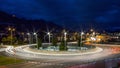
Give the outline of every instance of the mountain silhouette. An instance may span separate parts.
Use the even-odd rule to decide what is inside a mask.
[[[62,27],[53,23],[53,22],[42,20],[44,19],[36,20],[28,20],[23,18],[19,18],[14,15],[9,14],[2,11],[0,11],[0,28],[1,30],[7,27],[11,27],[11,26],[16,28],[18,31],[27,32],[27,31],[31,32],[35,30],[36,31],[47,31],[47,29],[52,30],[53,29],[62,30]]]

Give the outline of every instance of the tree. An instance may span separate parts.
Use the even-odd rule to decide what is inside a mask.
[[[24,43],[24,41],[22,39],[18,38],[17,43],[18,44],[23,45]]]
[[[81,46],[81,42],[79,37],[78,40],[78,42],[77,43],[79,47]]]
[[[6,37],[4,37],[3,36],[2,41],[5,45],[7,42],[7,41]]]
[[[8,44],[10,44],[11,40],[12,40],[11,36],[8,36],[6,39]]]
[[[50,46],[54,46],[54,51],[57,45],[57,38],[53,37],[52,41],[52,45]]]
[[[52,46],[55,46],[56,48],[57,44],[57,39],[54,37],[53,36],[52,42]]]
[[[78,44],[79,47],[83,46],[82,40],[80,36],[78,39],[77,45]]]
[[[12,42],[14,45],[17,41],[17,38],[15,37],[12,38]]]
[[[6,44],[10,44],[10,43],[12,39],[12,43],[14,43],[18,40],[17,39],[16,37],[12,37],[11,39],[11,36],[6,36],[8,37],[3,37],[2,40],[3,43]]]
[[[40,38],[38,38],[37,49],[38,49],[42,46],[42,42]]]
[[[2,40],[3,43],[6,44],[10,44],[11,40],[12,40],[11,37],[12,36],[6,36],[8,37],[3,37]]]
[[[63,51],[67,50],[67,46],[65,46],[65,42],[63,38],[59,47],[60,52],[61,51]]]

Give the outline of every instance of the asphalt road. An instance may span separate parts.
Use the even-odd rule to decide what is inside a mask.
[[[117,63],[118,61],[114,62],[115,64],[111,66],[109,65],[112,64],[114,59],[119,59],[119,49],[117,50],[115,49],[120,47],[112,46],[112,44],[109,48],[107,45],[107,48],[105,44],[104,46],[102,45],[99,46],[103,48],[103,51],[98,53],[83,55],[79,55],[65,56],[61,56],[45,55],[33,54],[25,51],[24,48],[23,46],[23,48],[21,47],[15,49],[12,47],[8,47],[7,51],[6,52],[8,53],[5,53],[9,56],[14,56],[18,58],[26,59],[26,62],[24,63],[13,65],[6,66],[9,68],[19,68],[17,67],[22,68],[79,68],[77,67],[82,68],[94,68],[98,67],[96,68],[101,68],[100,66],[102,66],[102,68],[108,68],[111,67],[116,66]]]

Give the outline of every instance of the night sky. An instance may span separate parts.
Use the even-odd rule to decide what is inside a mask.
[[[70,27],[72,26],[76,26],[82,23],[88,23],[92,22],[101,23],[108,23],[108,24],[112,22],[116,23],[120,22],[120,0],[0,0],[0,10],[4,11],[11,14],[15,14],[17,17],[29,19],[44,19],[48,21],[52,21],[57,24],[64,25],[69,25]]]

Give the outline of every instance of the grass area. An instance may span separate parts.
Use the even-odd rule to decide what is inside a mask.
[[[12,57],[10,57],[0,56],[0,67],[2,65],[6,65],[18,63],[24,62],[25,61],[20,59],[16,59]]]

